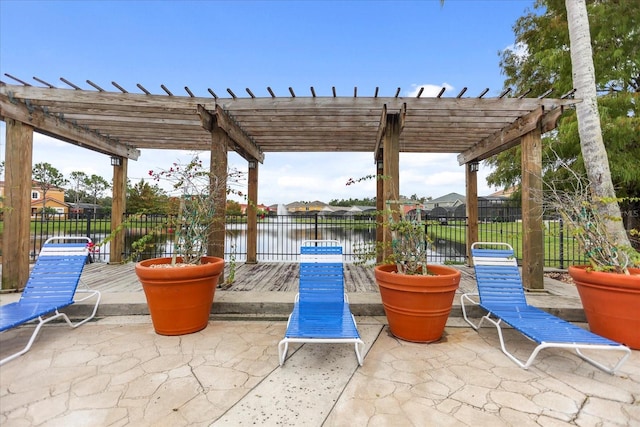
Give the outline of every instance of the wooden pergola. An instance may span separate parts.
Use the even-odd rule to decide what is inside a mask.
[[[71,89],[62,89],[36,78],[38,87],[8,75],[20,84],[0,83],[0,118],[6,122],[6,144],[2,289],[23,288],[29,273],[29,236],[31,169],[34,131],[117,158],[113,171],[112,229],[120,224],[125,208],[127,166],[129,160],[137,160],[142,149],[211,150],[211,170],[220,175],[227,173],[227,151],[235,151],[248,162],[248,188],[247,263],[256,262],[257,240],[258,169],[268,152],[371,152],[374,172],[391,178],[377,181],[378,210],[384,209],[384,200],[397,200],[399,196],[399,153],[457,153],[459,165],[465,165],[468,226],[467,245],[478,240],[477,162],[519,144],[522,148],[523,281],[530,290],[543,289],[543,247],[541,190],[542,134],[555,128],[564,108],[577,102],[573,99],[507,97],[507,91],[495,98],[484,98],[487,90],[475,97],[463,97],[466,89],[453,97],[443,97],[444,88],[437,97],[400,97],[400,87],[392,97],[378,96],[378,89],[370,96],[360,96],[356,88],[347,96],[319,96],[311,86],[309,96],[298,96],[291,87],[287,96],[278,96],[268,87],[268,97],[256,97],[248,87],[246,96],[240,97],[227,88],[228,97],[221,98],[209,88],[210,97],[197,97],[185,86],[186,95],[175,95],[162,84],[165,94],[152,94],[138,83],[139,93],[131,93],[116,83],[111,83],[119,91],[108,91],[88,80],[91,90],[62,79]],[[224,256],[224,235],[221,231],[210,246],[210,255]],[[124,247],[123,236],[112,240],[112,262],[118,262]],[[378,238],[389,239],[386,230],[381,230]]]

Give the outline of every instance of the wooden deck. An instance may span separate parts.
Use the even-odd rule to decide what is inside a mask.
[[[248,264],[240,263],[236,265],[235,280],[231,285],[221,285],[219,289],[229,291],[267,291],[296,292],[298,284],[299,263],[279,263],[265,262],[256,264]],[[105,292],[141,292],[142,288],[136,277],[134,269],[134,263],[130,263],[121,265],[101,263],[94,263],[86,266],[81,279],[90,287]],[[375,283],[373,268],[345,263],[345,292],[379,292]],[[475,285],[472,269],[460,265],[462,276],[460,288],[465,291],[473,289]],[[225,276],[229,277],[229,267],[228,264],[225,268]]]

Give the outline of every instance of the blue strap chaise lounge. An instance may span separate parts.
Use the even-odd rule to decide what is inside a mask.
[[[588,331],[527,303],[518,266],[512,246],[504,243],[477,242],[472,245],[472,254],[478,290],[478,294],[464,294],[460,297],[464,320],[475,329],[479,329],[485,320],[493,324],[497,329],[502,352],[519,366],[526,369],[531,365],[539,352],[546,348],[562,348],[575,350],[578,356],[600,369],[611,374],[621,367],[631,353],[628,347]],[[501,327],[503,322],[538,344],[525,362],[521,361],[507,350]],[[604,364],[584,354],[583,350],[616,351],[621,355],[614,364]],[[468,318],[465,303],[481,306],[487,313],[476,325]]]
[[[27,352],[31,347],[43,325],[61,317],[73,328],[82,325],[94,317],[97,311],[101,296],[99,291],[87,289],[77,289],[83,269],[89,254],[88,244],[92,241],[88,237],[61,236],[50,238],[45,242],[32,269],[19,301],[0,306],[0,333],[33,321],[38,322],[26,346],[21,350],[5,357],[0,361],[0,365],[14,359]],[[91,315],[74,324],[66,314],[57,311],[76,302],[83,301],[93,297],[97,298]],[[74,300],[75,293],[88,293],[88,295],[78,300]]]
[[[279,357],[280,365],[284,364],[287,355],[289,343],[343,343],[354,344],[356,356],[360,367],[363,363],[362,352],[364,344],[359,335],[355,320],[350,310],[347,296],[344,290],[344,277],[342,253],[342,248],[338,241],[328,240],[309,240],[303,241],[300,251],[301,255],[299,288],[299,292],[296,296],[293,310],[288,320],[285,336],[279,343]]]

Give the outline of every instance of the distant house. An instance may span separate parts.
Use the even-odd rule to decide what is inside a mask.
[[[69,214],[69,205],[64,200],[64,189],[56,187],[52,187],[47,191],[45,200],[42,199],[44,195],[42,189],[34,182],[30,191],[31,207],[31,216],[33,217],[44,208],[53,210],[58,214]],[[0,181],[0,212],[4,205],[5,183],[4,181]]]
[[[466,203],[466,197],[460,194],[454,192],[443,196],[430,200],[425,201],[424,206],[425,210],[430,211],[435,208],[440,207],[444,208],[448,210],[453,210],[458,206]],[[447,209],[452,208],[454,209]]]
[[[370,214],[374,214],[377,209],[375,206],[353,206],[349,208],[348,209],[348,214],[354,216],[358,216]]]
[[[479,220],[485,222],[515,221],[521,218],[521,211],[519,207],[519,203],[510,199],[509,195],[513,194],[514,189],[510,189],[503,191],[499,191],[488,196],[478,197],[478,202]],[[458,193],[451,193],[426,202],[425,203],[429,219],[438,219],[441,223],[445,223],[449,218],[462,218],[466,217],[466,198]]]
[[[99,205],[90,203],[68,203],[69,207],[69,214],[70,218],[104,218],[103,207]]]
[[[37,183],[34,183],[31,190],[31,214],[33,218],[38,213],[42,212],[43,207],[48,210],[53,210],[57,214],[68,214],[69,210],[69,205],[64,200],[64,189],[56,187],[49,188],[46,193],[46,199],[43,199],[44,193]]]
[[[315,212],[319,212],[323,210],[327,205],[326,203],[319,201],[315,201],[311,202],[294,202],[286,205],[286,208],[289,214],[305,214]]]
[[[348,212],[348,208],[340,206],[325,205],[323,209],[319,211],[319,214],[324,215],[344,215]]]
[[[277,209],[277,205],[275,206],[270,207],[263,204],[260,204],[256,206],[257,211],[261,211],[267,214],[269,214],[272,209],[278,210]],[[239,204],[241,209],[241,214],[244,215],[247,213],[248,204],[241,204],[243,203]]]

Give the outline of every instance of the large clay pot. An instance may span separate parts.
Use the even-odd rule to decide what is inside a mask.
[[[455,293],[459,286],[461,275],[460,271],[453,268],[439,265],[429,265],[429,271],[436,275],[429,276],[397,274],[395,265],[379,265],[374,269],[388,323],[392,334],[401,339],[414,342],[432,342],[440,339],[444,331],[451,309]]]
[[[202,257],[202,264],[179,267],[150,267],[159,264],[170,264],[171,257],[145,260],[137,263],[135,269],[138,278],[142,284],[148,304],[153,325],[156,333],[163,335],[181,335],[196,332],[205,328],[208,323],[216,286],[224,267],[224,259],[216,257]]]
[[[589,326],[590,330],[597,334],[628,346],[633,349],[640,350],[640,269],[630,269],[631,275],[592,271],[588,271],[586,266],[570,266],[569,273],[577,287]]]

